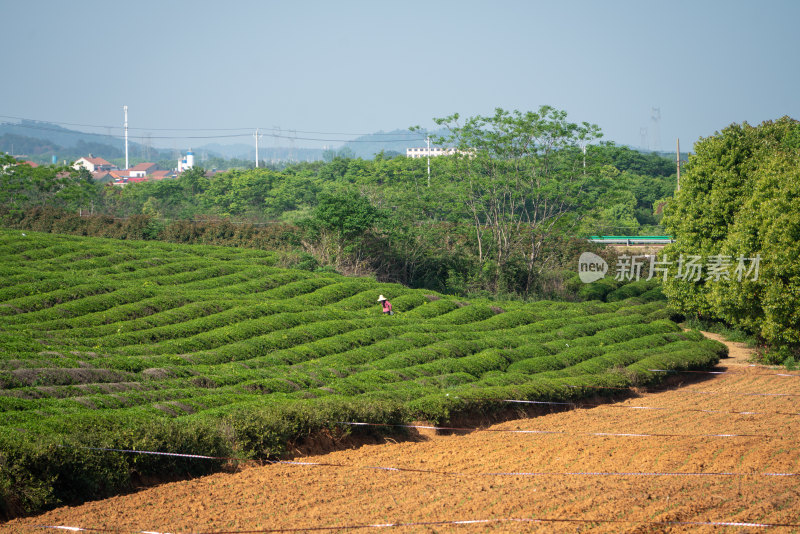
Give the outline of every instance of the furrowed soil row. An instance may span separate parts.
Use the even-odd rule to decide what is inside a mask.
[[[652,393],[643,392],[618,403],[515,420],[487,427],[491,430],[538,430],[626,431],[644,433],[770,433],[776,439],[734,438],[633,438],[563,435],[532,435],[476,431],[463,435],[445,435],[424,429],[414,433],[407,442],[355,445],[351,449],[303,456],[301,462],[333,465],[270,465],[158,486],[134,494],[59,510],[12,524],[17,529],[33,524],[84,526],[109,529],[187,532],[330,527],[352,525],[503,519],[552,519],[541,523],[497,522],[395,529],[399,531],[474,532],[574,532],[717,532],[721,526],[669,522],[735,522],[781,524],[800,522],[800,500],[797,477],[762,477],[760,473],[798,472],[800,419],[775,414],[737,415],[718,413],[686,413],[687,409],[725,410],[740,409],[781,410],[788,406],[784,397],[746,398],[733,404],[726,394],[765,389],[777,392],[799,391],[792,378],[762,376],[764,369],[723,360],[719,369],[740,371],[737,375],[681,376],[686,382],[673,389]],[[733,473],[737,476],[641,476],[633,473]],[[390,466],[460,474],[445,475],[428,472],[398,472],[375,470],[375,466]],[[515,472],[547,472],[541,476],[485,476],[480,473],[511,473]],[[684,393],[697,388],[719,392],[698,400]],[[648,406],[662,411],[619,409],[624,406]],[[632,473],[613,476],[565,474],[576,473]]]

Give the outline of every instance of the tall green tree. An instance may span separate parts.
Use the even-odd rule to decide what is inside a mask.
[[[339,271],[351,266],[357,273],[363,260],[363,248],[365,234],[372,229],[377,221],[379,213],[366,197],[351,189],[339,192],[323,192],[318,195],[318,202],[307,224],[316,235],[323,261],[334,263]]]
[[[463,201],[471,216],[477,247],[477,255],[483,271],[495,289],[499,289],[503,277],[508,278],[515,259],[523,265],[525,293],[531,291],[547,262],[545,243],[553,233],[590,200],[596,185],[591,170],[585,166],[584,147],[602,136],[598,126],[584,122],[579,124],[567,120],[567,112],[543,105],[535,112],[506,111],[497,107],[493,116],[476,116],[468,118],[461,124],[459,114],[433,120],[450,131],[449,135],[436,138],[435,142],[456,148],[456,154],[452,157],[454,178],[463,180]],[[521,255],[514,259],[515,252]]]
[[[83,167],[76,169],[63,169],[56,174],[55,191],[54,196],[56,203],[68,210],[75,211],[83,211],[94,212],[94,206],[100,195],[100,190],[101,186],[95,182],[90,172]]]
[[[700,256],[705,264],[725,262],[726,274],[717,276],[712,272],[691,279],[670,277],[665,285],[665,292],[675,306],[685,313],[724,321],[758,335],[771,344],[800,346],[800,224],[800,123],[787,117],[767,122],[755,127],[746,124],[734,124],[695,145],[696,154],[692,156],[681,177],[681,189],[667,206],[664,224],[677,241],[665,251],[673,262],[681,257]]]
[[[82,167],[77,170],[69,167],[43,166],[34,167],[17,161],[12,156],[0,156],[0,203],[14,211],[19,211],[29,207],[51,205],[73,211],[84,210],[93,211],[94,205],[99,199],[101,186],[94,181],[91,174]]]
[[[19,211],[28,205],[29,200],[32,193],[30,176],[32,175],[32,170],[30,166],[20,166],[16,159],[9,155],[4,154],[0,156],[0,204],[7,206],[14,211]]]
[[[245,171],[239,170],[230,171],[211,180],[203,196],[203,203],[217,211],[219,215],[229,216],[252,215],[257,217],[263,215],[267,205],[267,201],[274,183],[279,179],[279,175],[274,171],[259,168]]]

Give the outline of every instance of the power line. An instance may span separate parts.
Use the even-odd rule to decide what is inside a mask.
[[[85,135],[123,140],[123,136],[111,135],[105,133],[83,132],[57,129],[34,125],[22,124],[14,124],[13,126],[32,129],[57,132],[62,134]],[[352,139],[321,138],[307,137],[299,137],[272,133],[270,134],[263,134],[272,137],[293,140],[302,140],[326,142],[359,143],[373,143],[378,141],[370,139],[366,140]],[[165,139],[169,140],[178,139],[206,139],[237,138],[250,137],[253,133],[243,133],[239,134],[200,135],[164,136],[151,136],[150,139]],[[415,138],[393,139],[380,139],[380,142],[404,142],[424,139],[424,137],[417,137]]]
[[[345,135],[364,136],[369,135],[376,136],[380,135],[393,136],[402,135],[415,136],[414,139],[423,139],[425,138],[414,132],[380,132],[360,133],[338,132],[324,132],[312,131],[294,130],[290,131],[308,134],[331,135]]]
[[[118,128],[120,125],[115,125],[111,126],[107,125],[96,125],[45,120],[33,119],[21,117],[2,115],[0,115],[0,118],[45,123],[56,125],[74,126],[96,128]],[[131,127],[130,130],[138,130],[173,131],[231,131],[248,130],[248,128],[185,128],[139,128]]]
[[[57,132],[63,134],[84,135],[123,140],[123,136],[111,135],[105,133],[83,132],[57,129],[25,124],[14,124],[13,126],[32,129]],[[213,139],[220,138],[243,137],[251,135],[243,132],[243,134],[234,134],[207,136],[152,136],[151,139]]]
[[[328,141],[331,142],[360,143],[373,143],[379,141],[373,140],[343,139],[315,138],[301,137],[272,134],[264,134],[272,137],[289,139],[294,140]],[[393,139],[381,139],[380,142],[403,142],[420,140],[424,140],[424,137],[419,137],[415,138]],[[371,135],[370,133],[365,135]]]
[[[409,140],[421,140],[426,138],[415,132],[370,132],[366,133],[314,131],[296,130],[290,130],[296,133],[331,136],[331,135],[364,136],[409,136]],[[250,127],[232,128],[163,128],[141,127],[129,127],[129,130],[164,131],[173,131],[178,132],[182,131],[193,132],[236,131],[247,132],[252,132],[254,128]],[[0,118],[43,123],[55,125],[76,126],[94,128],[118,128],[118,125],[96,125],[55,121],[34,119],[22,117],[4,115],[0,115]],[[287,137],[280,134],[283,129],[277,127],[269,128],[264,128],[259,127],[259,131],[266,131],[277,132],[277,134],[268,134],[277,137]],[[17,126],[33,128],[38,128],[33,125],[18,124]],[[90,135],[108,135],[106,134],[94,134],[86,133]],[[248,133],[243,133],[239,135],[251,135]],[[306,139],[304,138],[292,137],[296,139]]]

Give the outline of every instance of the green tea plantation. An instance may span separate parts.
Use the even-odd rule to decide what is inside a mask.
[[[506,400],[570,401],[655,382],[664,375],[648,369],[698,370],[715,364],[727,349],[696,331],[685,332],[669,318],[664,301],[638,297],[612,302],[504,302],[457,298],[368,279],[276,267],[278,255],[257,250],[78,237],[0,230],[0,518],[29,513],[60,504],[113,495],[149,478],[190,476],[230,466],[231,460],[281,458],[290,443],[319,432],[344,432],[339,422],[403,423],[420,420],[442,424],[456,417],[487,415],[509,409]],[[212,460],[113,452],[99,449],[154,451],[213,456]],[[393,303],[395,315],[384,316],[376,300],[381,293]]]

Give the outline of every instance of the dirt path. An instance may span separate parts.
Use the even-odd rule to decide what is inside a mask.
[[[729,351],[728,357],[724,362],[725,365],[751,365],[749,361],[755,351],[747,347],[744,343],[732,342],[728,341],[718,334],[709,332],[701,331],[705,337],[724,343],[728,347]]]
[[[800,374],[781,376],[779,370],[748,364],[746,350],[732,346],[731,355],[716,368],[726,374],[692,375],[679,387],[655,393],[644,392],[625,401],[507,422],[463,435],[438,435],[428,432],[421,441],[370,445],[301,459],[339,466],[281,465],[248,468],[234,474],[218,474],[189,481],[166,484],[137,493],[51,512],[4,525],[15,532],[44,532],[28,525],[88,527],[119,532],[177,532],[262,531],[374,524],[496,520],[488,523],[415,525],[392,528],[391,532],[566,532],[763,531],[754,527],[729,527],[695,524],[668,524],[664,522],[756,522],[776,524],[800,523],[800,476],[767,476],[763,473],[800,473],[800,408]],[[512,433],[506,430],[531,430],[557,432],[552,434]],[[509,519],[548,519],[542,523],[508,521]],[[636,436],[598,436],[590,433],[640,434]],[[389,471],[373,467],[395,467],[420,471]],[[548,473],[528,476],[496,473]],[[713,437],[709,434],[733,434],[737,436]],[[342,528],[323,532],[350,532]]]

